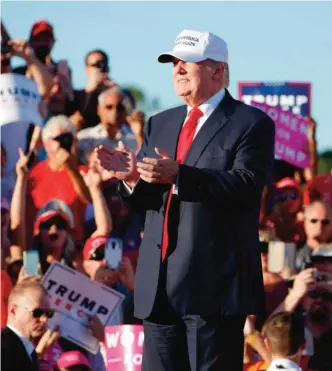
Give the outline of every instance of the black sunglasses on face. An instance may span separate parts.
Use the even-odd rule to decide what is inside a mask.
[[[292,193],[286,194],[288,193],[283,193],[278,196],[278,201],[283,202],[287,200],[287,199],[296,200],[298,197],[296,193]]]
[[[119,104],[115,106],[110,104],[108,105],[103,106],[108,110],[113,110],[114,108],[119,112],[125,112],[125,108],[123,104],[119,103]]]
[[[54,313],[54,310],[50,309],[34,308],[36,309],[30,310],[27,307],[26,309],[30,312],[31,312],[33,317],[35,318],[39,318],[44,315],[49,319],[53,317]]]
[[[51,221],[47,221],[43,223],[40,224],[40,229],[49,231],[48,230],[54,225],[56,225],[57,229],[62,230],[66,230],[67,228],[67,223],[63,220],[57,222],[56,223]]]
[[[308,294],[309,297],[313,299],[321,298],[324,301],[332,301],[332,293],[327,291],[322,292],[316,291],[309,291]]]
[[[311,220],[310,218],[310,222],[313,224],[317,224],[315,223],[321,222],[322,225],[327,226],[330,224],[330,220],[328,219],[322,219],[312,218]]]
[[[89,260],[100,261],[104,259],[104,255],[105,245],[102,245],[100,246],[94,250],[92,252],[89,258]]]
[[[107,68],[107,64],[104,60],[100,60],[94,63],[88,64],[86,65],[90,67],[94,67],[98,68],[103,69]]]

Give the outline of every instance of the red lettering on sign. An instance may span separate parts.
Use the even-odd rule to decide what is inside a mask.
[[[65,305],[65,309],[69,311],[71,310],[72,306],[72,305],[68,303]]]
[[[55,305],[59,306],[61,304],[62,300],[63,299],[57,298],[55,302]]]

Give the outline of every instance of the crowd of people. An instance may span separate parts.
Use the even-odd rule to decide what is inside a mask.
[[[76,90],[71,81],[71,68],[66,60],[54,61],[51,54],[56,34],[51,24],[42,20],[32,26],[28,40],[7,40],[11,50],[1,54],[1,73],[17,73],[35,81],[42,100],[40,110],[44,123],[42,128],[34,127],[28,150],[17,148],[18,156],[14,174],[6,172],[6,151],[11,145],[10,141],[1,141],[1,288],[2,366],[4,371],[23,371],[22,364],[32,364],[23,370],[91,371],[107,370],[103,326],[96,315],[89,318],[88,326],[100,344],[100,351],[95,355],[62,337],[58,328],[47,329],[47,321],[55,313],[49,302],[47,292],[41,284],[41,279],[53,262],[58,261],[123,294],[125,298],[112,324],[141,324],[133,315],[133,298],[135,274],[140,244],[144,233],[144,214],[128,208],[118,193],[118,180],[96,166],[94,149],[102,145],[114,148],[122,145],[137,154],[144,141],[145,114],[137,110],[134,95],[111,78],[109,56],[102,50],[87,51],[84,61],[87,83],[84,89]],[[332,173],[321,176],[317,175],[316,123],[312,120],[309,138],[312,168],[303,170],[280,165],[276,170],[274,182],[264,188],[260,217],[260,235],[261,257],[265,294],[265,306],[258,315],[248,316],[244,328],[245,345],[244,370],[248,371],[287,368],[322,371],[332,370],[332,247],[332,198],[328,198],[332,188]],[[286,261],[282,270],[277,273],[269,269],[269,245],[276,240],[295,251],[294,261]],[[109,238],[121,238],[123,245],[122,264],[118,270],[110,269],[105,262],[105,246]],[[23,252],[32,249],[38,252],[40,264],[38,276],[26,275],[23,265]],[[22,58],[26,64],[17,68],[10,67],[13,55]],[[27,352],[26,359],[17,356],[21,345],[13,333],[21,338]],[[57,356],[52,359],[46,357],[50,348],[56,348]]]

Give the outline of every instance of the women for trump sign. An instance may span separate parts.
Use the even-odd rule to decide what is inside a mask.
[[[105,340],[107,363],[107,371],[141,371],[144,337],[143,326],[139,325],[120,325],[118,326],[109,326],[105,328]]]
[[[270,116],[273,121],[274,121],[276,129],[275,140],[275,155],[281,159],[299,168],[306,168],[310,167],[310,156],[308,146],[308,135],[309,121],[284,110],[278,107],[273,107],[263,103],[251,102],[251,105],[260,109]]]

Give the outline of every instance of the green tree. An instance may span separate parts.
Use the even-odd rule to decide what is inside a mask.
[[[137,106],[137,110],[143,111],[146,115],[148,115],[153,113],[157,111],[161,108],[161,106],[159,98],[155,96],[151,97],[147,96],[143,89],[134,85],[128,85],[130,86],[125,86],[124,89],[126,89],[130,91],[133,95],[136,101]]]
[[[321,175],[327,174],[331,172],[332,166],[332,150],[328,150],[319,154],[318,170],[318,174]]]

